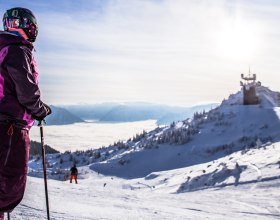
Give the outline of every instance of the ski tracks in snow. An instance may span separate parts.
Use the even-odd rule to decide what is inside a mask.
[[[253,205],[246,202],[242,202],[235,199],[229,199],[228,201],[232,202],[233,203],[241,205],[242,208],[247,207],[253,210],[252,212],[248,211],[241,211],[240,209],[240,213],[255,215],[262,216],[266,216],[266,217],[270,216],[277,217],[277,219],[280,219],[280,213],[278,208],[277,210],[275,206],[274,206],[276,213],[274,212],[269,211],[267,208],[263,208],[259,206]]]

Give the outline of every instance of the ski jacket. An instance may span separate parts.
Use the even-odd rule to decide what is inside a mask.
[[[76,167],[73,167],[69,170],[71,171],[71,175],[78,175],[78,171]]]
[[[48,115],[48,110],[40,98],[40,91],[38,85],[38,72],[35,59],[32,55],[33,44],[21,37],[5,31],[0,31],[0,123],[7,122],[24,129],[29,130],[34,123],[34,118],[43,118]]]

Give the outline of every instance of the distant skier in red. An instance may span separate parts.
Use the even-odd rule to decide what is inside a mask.
[[[34,119],[41,121],[51,112],[51,108],[42,102],[38,85],[38,72],[35,60],[32,54],[33,48],[33,43],[36,39],[38,32],[38,28],[36,19],[34,15],[30,10],[23,8],[12,8],[4,14],[3,19],[4,31],[0,31],[0,220],[4,220],[4,212],[10,212],[21,202],[25,190],[28,166],[30,142],[29,135],[29,129],[34,125]]]
[[[70,169],[71,173],[70,178],[70,183],[72,183],[72,179],[74,179],[76,184],[78,183],[77,180],[78,171],[76,167],[76,165],[75,165]]]

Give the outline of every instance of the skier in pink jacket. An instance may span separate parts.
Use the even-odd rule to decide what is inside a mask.
[[[29,130],[34,123],[34,120],[42,121],[51,111],[50,107],[42,102],[40,96],[40,91],[38,85],[38,72],[35,60],[32,54],[33,48],[33,43],[36,39],[38,32],[38,28],[36,19],[34,15],[30,10],[23,8],[13,8],[5,12],[3,19],[4,31],[0,31],[0,220],[4,220],[4,212],[10,212],[19,204],[23,197],[26,184],[30,144],[29,135]]]

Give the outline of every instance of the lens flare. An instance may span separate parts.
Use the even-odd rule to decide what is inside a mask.
[[[224,58],[237,60],[242,61],[249,61],[255,57],[257,52],[260,48],[260,36],[257,29],[254,25],[250,25],[239,22],[237,22],[232,25],[228,25],[221,29],[221,30],[218,34],[218,46],[220,53]]]

